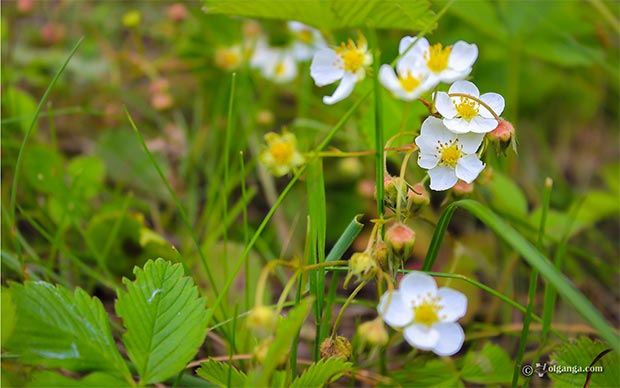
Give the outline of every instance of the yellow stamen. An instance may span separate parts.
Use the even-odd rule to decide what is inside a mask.
[[[429,52],[424,55],[428,68],[432,71],[436,73],[440,72],[444,70],[448,67],[448,62],[452,47],[448,46],[442,49],[442,44],[439,43],[429,47]]]
[[[278,77],[283,75],[285,71],[286,68],[284,62],[278,62],[275,68],[275,75],[278,76]]]
[[[306,44],[310,44],[312,43],[314,39],[313,38],[312,32],[308,30],[302,30],[297,33],[297,38],[301,41]]]
[[[462,155],[461,147],[458,146],[458,139],[454,141],[450,140],[446,143],[442,144],[438,141],[437,151],[441,154],[440,161],[439,163],[454,168],[457,164]]]
[[[295,149],[294,145],[290,142],[283,141],[279,141],[272,144],[269,151],[277,165],[288,165],[292,158]]]
[[[420,84],[420,79],[412,76],[410,71],[408,71],[405,77],[403,77],[399,76],[399,80],[401,85],[405,91],[410,92],[411,92],[417,88]]]
[[[355,73],[361,68],[363,67],[365,58],[365,49],[357,47],[355,43],[349,38],[347,45],[343,42],[340,47],[336,51],[340,56],[343,62],[343,69],[348,72]],[[361,41],[360,44],[361,47]]]
[[[478,104],[474,101],[464,97],[460,97],[460,103],[458,104],[455,103],[455,106],[460,117],[468,121],[477,116],[479,112],[478,109]]]
[[[438,306],[434,300],[425,300],[419,305],[414,308],[414,322],[430,326],[440,321],[439,315],[438,313],[441,308],[442,307]]]

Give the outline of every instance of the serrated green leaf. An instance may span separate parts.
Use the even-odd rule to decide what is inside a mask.
[[[490,343],[485,344],[481,351],[470,351],[466,354],[461,372],[461,377],[465,380],[469,382],[487,384],[498,384],[509,385],[511,381],[513,369],[513,365],[509,356],[502,348],[497,345]]]
[[[596,358],[599,354],[609,348],[607,344],[597,341],[593,341],[587,337],[581,337],[574,341],[566,343],[559,347],[550,357],[551,363],[555,364],[556,370],[554,373],[546,373],[556,386],[569,387],[583,387],[587,376],[586,372],[572,373],[573,368],[584,368],[589,366]],[[604,371],[597,373],[592,373],[589,387],[615,387],[620,386],[620,358],[617,352],[610,352],[602,357],[594,366],[601,366]],[[559,367],[563,369],[563,373],[558,372]]]
[[[295,20],[320,29],[333,29],[363,27],[370,26],[381,29],[405,29],[411,31],[417,31],[422,29],[432,22],[434,14],[429,8],[429,3],[425,1],[395,0],[305,0],[301,1],[281,0],[206,0],[207,13],[234,15],[258,18],[264,18],[282,20]]]
[[[210,359],[206,362],[201,363],[199,368],[196,372],[199,376],[220,387],[226,387],[230,386],[237,387],[241,387],[245,385],[247,377],[242,371],[240,371],[230,364]],[[230,376],[230,384],[229,381],[229,374]]]
[[[432,359],[430,360],[418,359],[405,365],[402,369],[392,372],[389,376],[402,386],[407,387],[464,387],[463,383],[459,376],[453,362],[447,363],[440,359]]]
[[[61,286],[54,286],[43,281],[33,282],[29,281],[24,284],[12,283],[10,288],[17,312],[16,326],[12,336],[7,344],[7,349],[17,354],[21,362],[55,368],[63,368],[75,371],[105,371],[127,379],[131,378],[128,369],[117,348],[111,333],[108,317],[101,302],[95,297],[91,298],[84,290],[77,288],[74,293]]]
[[[26,386],[30,388],[67,387],[73,387],[77,388],[88,387],[92,387],[103,388],[108,387],[112,388],[121,387],[128,387],[132,386],[127,382],[105,373],[98,372],[92,373],[80,379],[74,379],[56,372],[48,371],[38,371],[33,374],[31,379]]]
[[[191,360],[204,340],[207,330],[207,312],[204,298],[199,297],[199,293],[191,278],[183,276],[183,268],[181,264],[172,264],[160,258],[155,261],[149,260],[142,269],[137,267],[133,270],[137,280],[132,282],[125,278],[123,282],[127,287],[127,292],[119,290],[115,306],[117,314],[122,318],[127,331],[122,337],[128,354],[140,376],[140,384],[150,384],[162,381],[178,373]]]
[[[1,333],[1,344],[2,348],[11,336],[15,326],[16,312],[16,308],[11,295],[11,291],[7,288],[2,287],[1,290]]]
[[[298,377],[293,381],[290,387],[292,388],[315,387],[322,387],[332,381],[338,379],[341,375],[350,370],[353,364],[347,361],[343,358],[332,358],[325,360],[320,360],[309,367]]]

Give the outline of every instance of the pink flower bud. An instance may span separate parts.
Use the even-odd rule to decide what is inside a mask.
[[[452,189],[455,195],[460,197],[465,196],[473,192],[474,187],[473,183],[468,183],[464,181],[459,179]]]
[[[415,242],[415,232],[410,228],[406,225],[401,223],[397,223],[388,229],[386,233],[386,240],[388,245],[396,252],[409,251],[414,246]]]

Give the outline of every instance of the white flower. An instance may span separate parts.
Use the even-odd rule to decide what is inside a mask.
[[[267,133],[264,137],[266,144],[259,156],[259,161],[273,174],[278,177],[285,175],[297,167],[301,166],[305,161],[304,157],[297,149],[297,140],[294,134],[283,130],[282,135],[272,132]]]
[[[423,68],[417,67],[410,61],[398,60],[396,68],[396,73],[390,65],[385,64],[381,66],[379,73],[379,79],[381,83],[397,97],[406,101],[410,101],[415,99],[425,92],[431,89],[435,86],[432,82],[427,71]]]
[[[484,168],[485,164],[480,161],[475,153],[483,140],[484,134],[473,133],[461,134],[456,134],[448,130],[439,118],[430,116],[423,122],[420,135],[414,140],[419,149],[418,166],[428,170],[430,178],[430,189],[437,191],[448,190],[460,179],[468,183],[472,182]]]
[[[250,66],[259,70],[265,78],[276,83],[286,83],[292,81],[297,77],[298,71],[297,63],[293,54],[290,50],[281,48],[270,47],[264,39],[259,39],[256,43],[253,54],[250,60]]]
[[[481,96],[478,89],[472,82],[466,81],[457,81],[450,88],[448,93],[442,92],[437,93],[435,105],[438,112],[444,117],[443,122],[446,127],[453,132],[458,133],[465,133],[469,132],[482,133],[486,133],[495,129],[499,124],[495,116],[499,116],[503,111],[505,104],[504,98],[500,94],[494,93],[486,93]],[[490,108],[492,111],[474,99],[479,99]],[[466,97],[471,95],[473,98]]]
[[[428,70],[433,86],[441,82],[450,83],[468,76],[478,55],[478,47],[474,44],[469,44],[463,41],[458,41],[452,46],[443,47],[440,43],[431,46],[426,38],[419,38],[415,44],[408,50],[401,60],[412,62],[416,67],[421,66]],[[401,53],[407,50],[415,40],[417,38],[408,36],[401,39],[399,50]]]
[[[356,83],[364,79],[366,73],[366,69],[372,62],[372,56],[368,52],[366,40],[360,37],[356,45],[350,38],[347,44],[343,43],[336,50],[329,48],[320,49],[314,55],[311,66],[311,75],[317,86],[324,86],[340,80],[340,83],[334,92],[332,96],[324,96],[323,103],[330,105],[342,100],[350,95]]]
[[[441,356],[451,356],[459,351],[464,341],[464,333],[460,325],[456,321],[465,315],[467,307],[467,299],[465,295],[451,288],[443,287],[438,289],[434,278],[421,272],[411,272],[403,277],[400,283],[399,288],[391,293],[387,292],[383,295],[377,308],[387,324],[395,328],[403,328],[404,339],[412,346],[424,350],[430,350]]]
[[[233,71],[239,68],[242,63],[243,59],[243,54],[241,45],[237,44],[229,47],[220,47],[216,49],[215,54],[215,64],[220,68],[227,71]]]
[[[323,37],[319,31],[302,23],[294,21],[291,21],[287,23],[289,30],[293,33],[296,38],[292,45],[291,49],[296,60],[301,61],[305,61],[310,60],[318,49],[327,48],[327,45]]]

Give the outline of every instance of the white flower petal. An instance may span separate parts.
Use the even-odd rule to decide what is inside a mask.
[[[383,294],[377,307],[379,314],[384,314],[383,317],[384,321],[389,325],[396,328],[404,327],[413,321],[413,309],[411,305],[404,302],[399,291],[393,291],[390,299],[390,293],[388,292]]]
[[[470,132],[472,127],[470,123],[466,120],[461,118],[444,118],[443,121],[444,126],[449,130],[454,133],[459,134],[464,134]]]
[[[317,51],[314,55],[310,69],[311,75],[317,86],[324,86],[335,82],[343,77],[345,73],[341,67],[342,61],[340,57],[333,49],[326,48]]]
[[[440,114],[445,118],[450,119],[454,118],[458,113],[451,97],[447,93],[443,92],[438,92],[436,96],[435,103],[435,107]]]
[[[432,116],[428,116],[422,124],[421,131],[421,136],[428,137],[432,139],[433,149],[438,141],[442,143],[442,144],[456,139],[456,135],[450,132],[443,123],[441,119]]]
[[[349,73],[345,73],[345,74],[340,83],[332,95],[332,96],[323,96],[323,102],[328,105],[331,105],[344,99],[350,95],[353,90],[355,85],[357,81],[357,75]]]
[[[486,93],[482,95],[481,94],[480,99],[488,105],[494,111],[497,116],[501,115],[505,107],[505,100],[500,94],[496,93]],[[492,118],[494,117],[485,107],[481,106],[480,109],[480,116],[487,118]]]
[[[497,127],[498,121],[494,118],[485,118],[481,116],[475,116],[468,124],[468,128],[471,132],[484,134],[493,130]]]
[[[402,89],[400,82],[394,70],[390,65],[385,64],[380,67],[379,76],[379,80],[383,86],[393,93]]]
[[[430,169],[434,168],[437,164],[439,160],[438,156],[434,154],[420,154],[419,158],[418,159],[418,165],[422,168],[426,169]]]
[[[463,41],[457,41],[452,47],[448,63],[449,68],[459,71],[465,70],[469,68],[473,65],[477,58],[478,54],[478,49],[476,44],[469,44]]]
[[[437,191],[441,191],[446,190],[454,186],[458,179],[454,169],[446,166],[438,166],[428,171],[431,181],[429,186],[432,190]]]
[[[447,322],[454,322],[465,315],[467,308],[467,297],[462,293],[451,288],[443,287],[438,289],[437,296],[441,299],[439,304],[443,306],[439,314],[442,321]]]
[[[481,162],[475,154],[471,154],[473,155],[468,155],[461,158],[458,161],[455,169],[456,177],[468,183],[473,182],[484,168],[485,164]],[[429,173],[430,176],[430,170]]]
[[[477,98],[480,96],[479,89],[471,81],[461,80],[456,82],[450,87],[449,92],[450,94],[455,93],[470,95]],[[472,100],[467,100],[470,101]]]
[[[476,152],[480,146],[484,137],[484,134],[475,133],[471,133],[462,134],[458,135],[459,145],[463,147],[462,150],[465,154],[472,154]]]
[[[444,322],[446,323],[439,323],[432,326],[433,331],[438,332],[438,339],[432,350],[434,353],[440,356],[450,356],[456,354],[461,348],[463,344],[465,336],[462,327],[457,323]]]
[[[419,272],[411,272],[403,277],[400,282],[399,287],[402,299],[406,302],[410,302],[414,303],[414,306],[422,302],[426,298],[431,297],[435,297],[437,292],[437,286],[436,282],[432,276]]]
[[[399,47],[399,54],[402,55],[416,39],[416,37],[406,36],[400,40]],[[426,38],[420,38],[416,44],[416,45],[421,43],[419,42]],[[411,49],[406,53],[410,53],[413,49],[413,47],[411,47]],[[428,46],[428,42],[427,40],[427,44]]]
[[[471,73],[472,69],[471,67],[464,70],[459,70],[447,69],[441,72],[438,76],[441,82],[449,84],[465,78]]]
[[[422,350],[431,350],[435,348],[440,339],[440,335],[438,331],[435,330],[433,326],[430,327],[425,325],[419,324],[415,324],[409,326],[404,329],[403,335],[406,341],[412,346]]]

